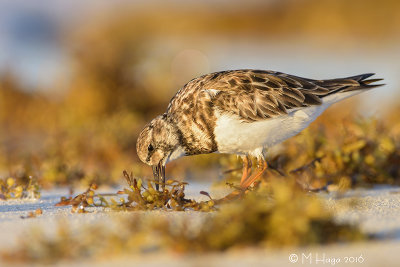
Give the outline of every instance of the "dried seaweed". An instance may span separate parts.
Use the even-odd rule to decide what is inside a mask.
[[[84,213],[88,212],[85,208],[87,207],[104,206],[103,204],[102,197],[98,195],[95,195],[95,191],[98,187],[97,184],[91,184],[86,191],[72,198],[73,197],[62,197],[60,201],[61,202],[56,203],[55,206],[67,206],[71,204],[72,208],[71,212],[73,213],[77,212],[80,213]],[[94,203],[94,198],[96,197],[100,198],[100,204],[98,204]]]
[[[110,208],[114,210],[134,211],[141,210],[152,210],[157,209],[179,211],[191,210],[196,211],[202,211],[206,212],[216,210],[215,203],[208,193],[204,192],[209,196],[210,200],[200,202],[190,199],[185,198],[184,190],[187,183],[174,180],[166,180],[165,188],[161,191],[155,190],[156,181],[147,180],[147,187],[144,186],[142,179],[137,179],[133,177],[132,173],[128,175],[127,171],[122,171],[129,187],[117,192],[114,196],[121,195],[118,201],[113,198],[107,200],[104,195],[94,193],[98,186],[92,183],[86,191],[72,198],[63,197],[55,206],[61,206],[72,205],[72,212],[84,213],[88,211],[84,208],[91,207],[97,207]]]
[[[58,226],[58,235],[50,237],[42,232],[37,233],[31,238],[24,237],[18,247],[3,254],[3,259],[9,262],[27,262],[54,263],[67,259],[106,257],[165,251],[183,253],[199,253],[217,251],[223,251],[236,248],[250,247],[273,248],[285,246],[297,246],[338,242],[350,242],[372,238],[362,233],[356,226],[335,221],[332,215],[317,196],[308,194],[299,188],[294,180],[289,178],[284,180],[278,177],[272,177],[268,185],[264,183],[254,190],[247,193],[243,199],[221,206],[220,211],[214,214],[203,214],[208,217],[204,222],[195,227],[191,227],[193,223],[188,217],[178,224],[173,219],[156,216],[143,220],[142,213],[134,213],[128,217],[116,217],[118,224],[123,225],[120,231],[115,232],[111,226],[100,223],[96,225],[91,224],[81,226],[78,231],[73,231],[64,223]],[[132,186],[139,188],[137,183],[132,179]]]
[[[30,211],[27,216],[21,216],[21,219],[36,218],[36,217],[41,215],[43,214],[43,210],[39,208],[34,211],[35,212]]]
[[[0,179],[0,200],[17,199],[23,199],[25,198],[36,199],[40,198],[40,187],[36,180],[33,179],[31,175],[28,178],[28,183],[24,183],[24,182],[14,178],[10,177],[6,179]]]

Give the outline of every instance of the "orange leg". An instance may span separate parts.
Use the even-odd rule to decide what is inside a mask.
[[[251,185],[258,179],[260,178],[260,177],[264,172],[267,168],[268,166],[266,161],[262,159],[262,160],[259,161],[258,172],[255,173],[251,176],[241,181],[240,186],[241,188],[245,190]]]
[[[241,184],[250,176],[251,172],[251,168],[252,162],[247,155],[243,157],[242,156],[243,164],[243,172],[241,180]]]
[[[240,185],[240,189],[237,189],[231,193],[224,197],[220,199],[214,200],[215,203],[218,204],[235,200],[243,196],[249,186],[261,176],[266,169],[267,168],[267,164],[265,160],[261,160],[259,161],[259,165],[258,167],[259,171],[251,176],[250,177],[251,169],[251,161],[248,156],[244,157],[243,158],[243,173]]]

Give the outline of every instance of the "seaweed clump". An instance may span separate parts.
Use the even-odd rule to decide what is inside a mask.
[[[267,247],[300,246],[316,244],[325,244],[335,242],[344,242],[362,240],[370,237],[363,234],[356,226],[345,223],[339,223],[335,221],[333,215],[316,195],[305,192],[294,179],[283,179],[272,176],[268,184],[263,183],[253,191],[248,191],[243,198],[223,205],[218,213],[201,226],[196,235],[179,233],[175,235],[164,226],[167,222],[161,222],[157,229],[164,231],[161,235],[168,238],[170,246],[179,251],[192,252],[222,251],[235,247]]]
[[[36,199],[40,198],[40,187],[36,180],[33,179],[31,175],[28,178],[28,182],[26,183],[17,179],[10,177],[6,179],[0,179],[0,200],[19,199],[26,199],[24,198]]]
[[[91,207],[97,207],[110,208],[114,210],[123,211],[153,210],[158,209],[164,210],[183,211],[187,210],[202,211],[206,212],[216,210],[214,199],[199,202],[194,200],[185,198],[184,190],[187,183],[174,180],[167,180],[163,190],[159,191],[154,188],[157,182],[148,180],[147,187],[143,186],[143,180],[134,178],[132,174],[128,174],[127,171],[122,171],[129,187],[110,195],[113,196],[121,195],[118,201],[113,198],[107,200],[105,197],[111,194],[99,194],[94,193],[97,188],[97,184],[91,184],[87,190],[73,198],[62,197],[56,206],[61,206],[72,205],[72,212],[84,213],[88,211],[84,208]],[[200,192],[208,196],[209,194],[205,192]]]
[[[234,201],[228,204],[220,205],[218,213],[202,213],[201,222],[197,221],[192,217],[181,218],[179,223],[171,217],[155,215],[143,217],[143,213],[134,213],[128,217],[115,217],[115,223],[121,226],[117,231],[108,224],[82,225],[77,232],[64,224],[60,224],[58,230],[59,234],[52,237],[39,232],[29,238],[25,235],[17,249],[3,253],[3,259],[11,261],[34,262],[43,262],[52,263],[67,259],[104,257],[165,251],[184,253],[201,253],[230,250],[236,248],[252,247],[259,248],[272,248],[288,246],[302,246],[340,242],[351,242],[371,238],[360,231],[356,226],[335,221],[333,216],[316,195],[307,193],[298,186],[294,179],[284,179],[272,177],[269,183],[261,183],[255,190],[247,192],[242,199]]]

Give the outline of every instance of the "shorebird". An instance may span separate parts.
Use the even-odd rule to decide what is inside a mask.
[[[339,101],[383,84],[376,84],[380,79],[368,79],[373,73],[362,74],[350,77],[322,80],[303,78],[279,72],[264,70],[249,70],[245,69],[217,72],[201,76],[190,81],[179,90],[171,100],[165,113],[155,118],[147,124],[140,134],[137,141],[137,152],[141,161],[153,167],[153,175],[158,184],[165,184],[165,165],[169,162],[184,156],[211,153],[220,153],[235,154],[243,158],[243,172],[240,184],[241,189],[246,189],[261,176],[266,169],[265,152],[271,147],[299,133],[320,115],[326,108]],[[251,174],[251,156],[258,159],[258,170]]]

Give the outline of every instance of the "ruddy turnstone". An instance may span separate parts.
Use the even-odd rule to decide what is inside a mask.
[[[244,190],[253,183],[266,169],[265,153],[267,149],[301,132],[327,108],[334,103],[383,84],[371,84],[383,79],[368,79],[373,73],[363,74],[345,78],[322,80],[308,79],[273,71],[261,70],[233,70],[212,73],[191,80],[179,90],[171,100],[165,113],[157,117],[147,124],[140,134],[137,141],[137,152],[140,160],[153,167],[154,179],[159,182],[161,176],[163,185],[165,181],[165,165],[169,162],[184,156],[217,152],[221,153],[236,154],[243,158],[243,173],[240,185]],[[251,175],[251,161],[248,156],[256,157],[259,163],[258,171]]]

